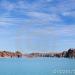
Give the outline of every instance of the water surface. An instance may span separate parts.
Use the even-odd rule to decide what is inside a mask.
[[[75,59],[61,58],[30,58],[32,59],[24,58],[0,58],[0,75],[75,75]]]

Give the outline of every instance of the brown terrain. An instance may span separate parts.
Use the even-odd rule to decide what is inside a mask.
[[[10,58],[15,57],[19,57],[17,58],[22,57],[22,53],[18,51],[14,52],[5,51],[1,51],[0,53],[0,57],[12,57]]]
[[[55,53],[57,52],[53,53],[52,52],[50,53],[51,52],[47,53],[34,53],[26,54],[22,54],[22,53],[18,51],[14,52],[4,51],[0,51],[0,57],[8,57],[13,58],[17,57],[15,58],[28,57],[28,58],[35,57],[60,57],[71,58],[75,58],[75,49],[68,49],[70,50],[66,51]]]

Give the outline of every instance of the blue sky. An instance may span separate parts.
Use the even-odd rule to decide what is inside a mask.
[[[65,50],[69,48],[75,48],[75,0],[0,0],[0,50],[6,50],[13,51],[18,50],[26,52],[34,52],[41,51],[39,52],[54,51],[58,51]]]

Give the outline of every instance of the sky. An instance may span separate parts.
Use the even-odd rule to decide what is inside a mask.
[[[62,51],[66,50],[70,48],[75,48],[75,0],[0,0],[0,50],[4,50],[13,51],[19,50],[23,52],[39,52],[56,51]]]

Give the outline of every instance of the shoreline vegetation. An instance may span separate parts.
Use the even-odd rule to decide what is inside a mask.
[[[19,58],[26,57],[30,58],[37,57],[56,57],[61,58],[59,57],[70,58],[75,58],[75,49],[69,48],[71,49],[69,49],[66,51],[60,52],[56,53],[58,52],[52,53],[53,52],[44,53],[40,53],[38,52],[34,53],[24,54],[19,51],[14,52],[4,51],[0,51],[0,58]]]

